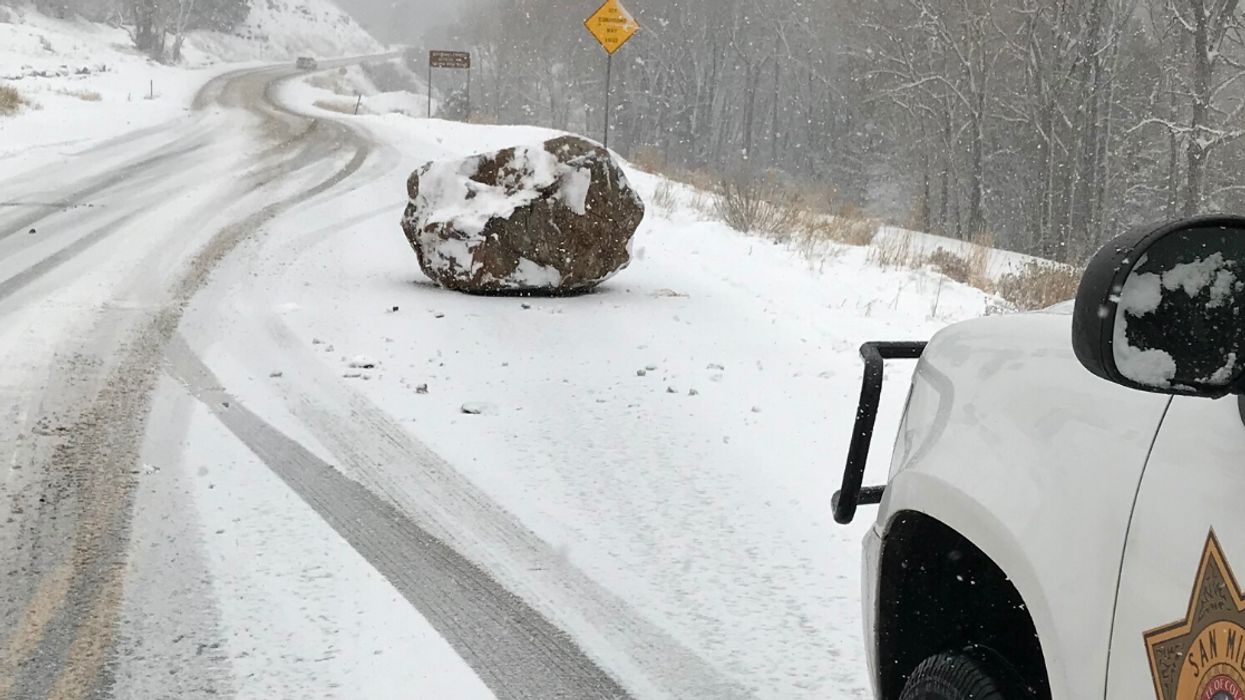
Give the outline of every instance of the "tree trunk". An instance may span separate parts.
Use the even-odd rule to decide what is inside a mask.
[[[1194,216],[1202,208],[1204,172],[1207,155],[1206,141],[1210,135],[1208,119],[1212,72],[1211,58],[1209,54],[1208,20],[1205,10],[1204,0],[1188,0],[1193,17],[1193,75],[1190,134],[1186,148],[1186,184],[1183,211],[1183,216]]]

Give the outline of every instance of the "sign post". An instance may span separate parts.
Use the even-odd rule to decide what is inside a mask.
[[[468,73],[467,82],[468,98],[468,115],[470,115],[470,80],[471,56],[469,52],[433,50],[429,53],[428,76],[428,103],[427,114],[431,119],[432,111],[432,68],[455,69],[466,69]]]
[[[634,35],[640,26],[634,18],[622,5],[618,0],[607,0],[604,4],[584,22],[586,27],[599,42],[607,53],[607,62],[605,88],[604,145],[608,150],[610,126],[610,85],[613,54]]]

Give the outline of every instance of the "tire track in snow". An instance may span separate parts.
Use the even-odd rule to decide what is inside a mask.
[[[182,148],[155,155],[79,184],[59,195],[54,197],[54,201],[39,205],[40,210],[55,207],[58,211],[81,203],[89,197],[104,194],[109,190],[125,184],[133,177],[145,174],[153,167],[184,157],[201,149],[207,144],[204,140]],[[6,223],[4,229],[0,229],[0,240],[4,239],[27,230],[35,224],[57,212],[40,211],[30,214],[24,215]],[[8,205],[20,206],[20,203],[4,202]]]
[[[105,317],[85,334],[119,355],[118,363],[101,378],[97,360],[85,367],[87,381],[101,380],[102,389],[91,398],[60,406],[65,414],[47,413],[58,431],[49,441],[51,456],[39,468],[47,472],[39,510],[20,525],[30,538],[21,547],[24,574],[33,578],[39,572],[61,572],[68,565],[68,585],[42,586],[39,580],[17,581],[19,590],[9,590],[8,600],[21,614],[5,620],[9,633],[0,672],[6,679],[7,698],[67,700],[110,697],[117,627],[119,620],[135,484],[134,473],[147,427],[150,401],[163,349],[175,331],[187,301],[201,287],[217,264],[245,238],[285,210],[329,190],[356,172],[367,159],[371,145],[340,125],[327,132],[305,130],[328,142],[324,147],[310,146],[295,166],[276,164],[270,172],[274,178],[351,147],[355,151],[347,163],[319,184],[276,202],[213,235],[177,279],[170,280],[173,303],[142,314],[123,338],[115,339]],[[74,387],[83,383],[82,370],[71,363],[62,365],[43,394],[51,398],[79,395]],[[34,630],[39,638],[17,638],[24,630]],[[49,591],[36,602],[28,597]]]
[[[260,418],[220,388],[219,382],[180,337],[171,343],[166,356],[171,375],[180,380],[224,425],[373,566],[407,599],[458,652],[499,700],[555,699],[594,700],[624,700],[631,697],[562,631],[464,557],[412,521],[397,508],[354,481]]]
[[[204,304],[207,314],[215,307],[243,313],[245,321],[236,331],[247,338],[267,337],[300,382],[280,382],[274,387],[285,407],[336,460],[342,472],[413,521],[418,527],[451,547],[530,604],[624,682],[637,697],[683,700],[740,700],[752,696],[616,594],[589,577],[466,478],[459,471],[393,421],[380,407],[346,385],[293,335],[280,316],[270,313],[280,300],[261,281],[275,279],[276,272],[262,270],[263,260],[291,261],[331,236],[345,234],[356,224],[391,211],[400,215],[399,203],[327,222],[324,227],[298,234],[286,243],[275,242],[275,254],[247,257],[248,266],[230,271],[230,278],[243,280],[244,291]],[[393,174],[373,166],[364,175],[379,179]],[[203,321],[207,327],[230,327],[216,319]]]

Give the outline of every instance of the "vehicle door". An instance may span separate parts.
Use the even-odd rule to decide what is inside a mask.
[[[1245,700],[1245,604],[1237,575],[1245,573],[1245,426],[1237,397],[1214,398],[1174,397],[1157,435],[1141,481],[1123,555],[1107,674],[1107,698],[1114,700]]]

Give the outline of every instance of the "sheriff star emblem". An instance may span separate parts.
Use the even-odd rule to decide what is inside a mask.
[[[1158,700],[1245,700],[1245,599],[1213,530],[1208,537],[1198,570],[1185,619],[1144,633],[1144,638]]]

